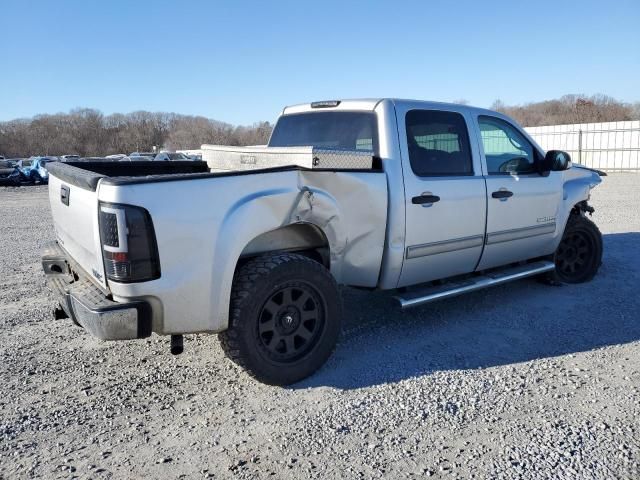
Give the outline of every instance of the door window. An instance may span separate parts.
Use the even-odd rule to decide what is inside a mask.
[[[417,176],[425,177],[434,176],[450,176],[473,175],[472,159],[467,128],[463,117],[460,113],[429,110],[411,110],[406,115],[406,125],[407,139],[410,163],[413,171]]]
[[[479,116],[479,124],[488,173],[492,175],[509,174],[520,174],[535,173],[535,153],[532,145],[515,127],[500,119],[488,116]]]

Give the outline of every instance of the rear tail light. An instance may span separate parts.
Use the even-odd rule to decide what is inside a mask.
[[[160,277],[160,268],[157,245],[152,221],[148,211],[144,208],[126,205],[116,204],[100,203],[99,221],[101,242],[106,275],[109,280],[125,283],[149,281]]]

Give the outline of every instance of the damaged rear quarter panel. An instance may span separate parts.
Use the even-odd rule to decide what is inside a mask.
[[[220,226],[214,254],[212,291],[217,299],[212,306],[215,312],[213,330],[222,330],[227,327],[232,280],[238,258],[247,244],[261,234],[295,223],[306,223],[314,225],[323,232],[329,243],[330,252],[331,272],[339,283],[357,286],[376,287],[378,280],[384,245],[387,205],[387,193],[386,178],[383,172],[325,172],[295,171],[295,183],[283,188],[265,189],[242,198],[230,207]]]

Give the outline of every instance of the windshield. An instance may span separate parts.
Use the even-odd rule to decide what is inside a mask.
[[[269,143],[269,147],[302,146],[310,146],[351,150],[377,151],[377,139],[376,116],[371,112],[355,112],[337,111],[325,112],[311,112],[281,116],[274,129]]]
[[[170,153],[168,154],[167,154],[170,160],[184,160],[185,158],[182,154],[178,153]]]

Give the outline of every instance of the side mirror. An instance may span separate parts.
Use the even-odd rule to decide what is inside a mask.
[[[569,169],[571,166],[571,158],[569,154],[563,151],[557,150],[550,150],[546,152],[545,157],[543,161],[543,171],[561,171]]]

